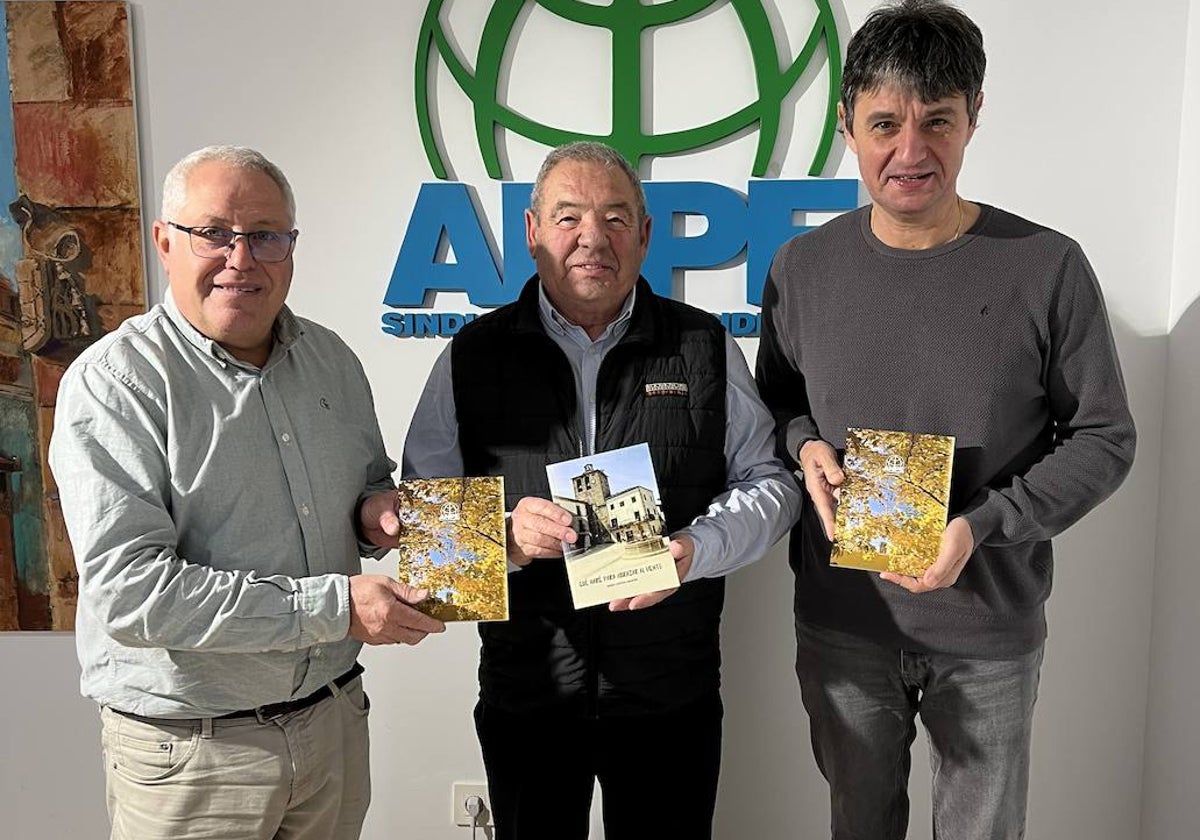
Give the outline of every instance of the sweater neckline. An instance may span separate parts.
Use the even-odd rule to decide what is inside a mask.
[[[972,225],[955,238],[945,243],[927,249],[906,249],[889,246],[876,236],[870,227],[871,204],[859,209],[859,227],[865,242],[874,251],[882,255],[892,258],[911,260],[918,260],[936,258],[967,246],[972,242],[980,231],[984,229],[990,218],[993,208],[989,205],[974,201],[980,209],[980,214]]]

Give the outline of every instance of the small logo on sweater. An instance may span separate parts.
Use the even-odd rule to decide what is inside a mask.
[[[666,396],[686,396],[688,393],[688,387],[686,383],[680,382],[657,382],[657,383],[645,383],[645,393],[647,397]]]

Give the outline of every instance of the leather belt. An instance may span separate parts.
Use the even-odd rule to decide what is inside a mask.
[[[299,699],[270,704],[251,709],[237,711],[214,717],[213,720],[224,720],[253,717],[264,723],[306,709],[334,695],[328,685],[323,685],[311,694]],[[351,669],[333,680],[333,684],[341,689],[364,672],[363,666],[356,662]]]
[[[311,694],[299,699],[264,705],[253,709],[241,710],[209,718],[172,718],[152,717],[134,714],[110,707],[112,711],[126,717],[152,724],[185,725],[197,725],[206,720],[225,720],[255,718],[261,723],[266,723],[279,718],[306,709],[334,695],[329,685],[323,685]],[[352,668],[332,681],[337,688],[343,688],[365,671],[362,665],[356,662]]]

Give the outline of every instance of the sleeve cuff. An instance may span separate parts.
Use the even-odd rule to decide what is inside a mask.
[[[331,574],[298,579],[299,591],[295,594],[300,623],[300,646],[306,647],[318,644],[340,641],[348,636],[350,619],[349,579],[346,575]]]
[[[787,459],[784,464],[794,469],[800,469],[799,451],[803,444],[811,440],[821,439],[815,425],[811,420],[803,418],[795,418],[789,422],[786,429],[784,453]]]
[[[971,530],[975,546],[980,546],[994,534],[1002,529],[1003,521],[1003,512],[990,498],[993,491],[984,488],[964,509],[959,515],[966,520]]]

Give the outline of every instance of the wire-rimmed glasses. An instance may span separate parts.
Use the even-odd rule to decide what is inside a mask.
[[[184,226],[168,220],[167,225],[188,234],[191,251],[196,256],[208,259],[224,259],[232,249],[238,236],[245,238],[252,257],[259,262],[281,262],[290,255],[298,234],[295,230],[285,232],[265,230],[257,231],[238,231],[212,226]]]

